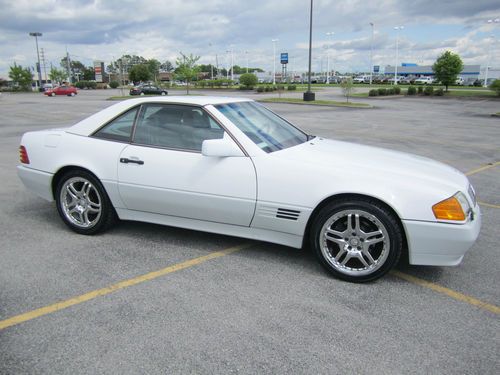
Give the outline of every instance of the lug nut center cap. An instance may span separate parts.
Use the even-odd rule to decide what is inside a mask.
[[[351,246],[358,246],[359,244],[359,240],[356,238],[351,238],[349,242]]]

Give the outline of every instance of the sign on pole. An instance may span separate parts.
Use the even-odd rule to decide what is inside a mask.
[[[281,53],[280,57],[281,63],[282,64],[288,64],[288,53]]]
[[[379,73],[380,70],[380,66],[378,65],[374,65],[373,68],[373,72],[375,73]]]
[[[103,82],[104,64],[104,62],[102,61],[94,61],[94,68],[95,78],[96,82]]]

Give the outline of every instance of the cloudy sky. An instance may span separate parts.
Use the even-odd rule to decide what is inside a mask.
[[[72,58],[91,66],[93,60],[103,60],[107,63],[124,54],[137,54],[149,58],[174,61],[180,51],[200,55],[202,63],[215,63],[216,56],[220,67],[224,67],[230,62],[228,50],[233,50],[234,63],[245,67],[247,58],[250,66],[271,70],[273,65],[273,39],[278,39],[275,52],[288,52],[290,57],[289,71],[306,71],[309,24],[309,0],[120,0],[0,0],[0,77],[7,78],[9,67],[15,62],[24,66],[34,66],[36,59],[35,39],[28,32],[37,31],[44,34],[39,40],[39,47],[44,49],[47,65],[58,65],[67,50]],[[370,22],[374,23],[373,64],[382,66],[395,64],[396,26],[405,26],[399,33],[399,61],[421,64],[432,64],[438,55],[448,49],[460,55],[466,64],[486,64],[491,46],[491,66],[500,68],[500,23],[487,23],[489,19],[500,19],[500,0],[315,0],[313,16],[313,70],[326,69],[328,52],[331,66],[340,71],[368,71],[370,64],[371,28]],[[326,32],[335,32],[329,37]]]

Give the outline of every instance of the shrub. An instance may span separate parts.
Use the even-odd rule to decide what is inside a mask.
[[[257,92],[261,93],[264,92],[265,89],[264,86],[258,86],[257,88]]]
[[[418,94],[422,94],[423,92],[423,86],[418,86]]]
[[[79,81],[75,83],[75,87],[77,87],[79,89],[84,89],[86,86],[86,81]]]
[[[273,91],[273,87],[271,86],[265,86],[265,92],[269,92]]]
[[[258,84],[258,79],[256,75],[251,73],[245,73],[241,75],[239,80],[241,85],[248,87],[252,87]]]
[[[290,91],[295,91],[297,88],[297,86],[293,84],[289,84],[287,87],[287,90]]]
[[[424,95],[428,96],[432,96],[434,91],[434,87],[432,86],[426,86],[424,91]]]
[[[473,82],[473,86],[476,87],[481,87],[482,85],[482,84],[481,80],[477,79]]]
[[[276,85],[275,89],[281,91],[285,89],[285,86],[283,84],[279,84],[277,85]]]
[[[393,95],[395,94],[395,90],[392,86],[391,88],[388,88],[387,91],[387,95]]]
[[[387,95],[387,89],[385,88],[378,88],[378,94],[382,96],[385,95]]]
[[[435,92],[434,90],[434,95],[439,96],[444,96],[444,92],[443,88],[438,88]]]
[[[90,82],[88,83],[93,83],[94,85],[94,87],[88,87],[90,88],[105,89],[109,88],[108,87],[107,83],[101,83],[97,84],[96,82]]]
[[[253,86],[239,85],[239,90],[253,90],[254,88]]]
[[[497,96],[500,96],[500,79],[496,79],[496,80],[492,82],[492,83],[489,87],[489,89],[495,92]]]
[[[116,89],[119,85],[119,82],[115,81],[111,81],[109,84],[109,85],[112,89]]]
[[[378,90],[376,89],[370,89],[368,95],[371,96],[378,96],[379,94]]]
[[[417,89],[413,86],[409,86],[407,91],[407,95],[416,95],[417,91]]]
[[[399,87],[394,87],[393,90],[394,88],[394,93],[397,95],[401,94],[401,88]]]

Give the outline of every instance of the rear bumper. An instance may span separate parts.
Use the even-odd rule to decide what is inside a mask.
[[[407,220],[403,220],[403,224],[405,228],[407,235],[409,251],[409,263],[415,265],[454,266],[460,264],[466,252],[472,247],[479,235],[481,224],[481,215],[478,205],[474,211],[474,220],[468,222],[464,224],[455,224],[424,222]]]
[[[53,176],[53,174],[25,167],[24,165],[18,165],[17,168],[18,175],[21,180],[28,190],[45,199],[49,201],[53,201],[54,199],[51,187],[51,183]]]

